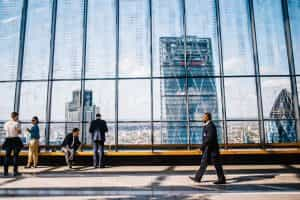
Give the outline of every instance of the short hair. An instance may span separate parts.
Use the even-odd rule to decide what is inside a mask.
[[[210,112],[206,112],[205,115],[207,116],[208,120],[212,120],[212,114]]]
[[[11,118],[14,118],[18,116],[19,115],[18,112],[12,112],[11,114]]]
[[[37,116],[33,116],[35,117],[32,117],[32,119],[36,120],[37,123],[39,123],[39,120]]]
[[[97,112],[96,117],[101,117],[101,115],[102,114],[98,113]]]
[[[78,128],[73,128],[72,133],[79,132],[81,130]]]

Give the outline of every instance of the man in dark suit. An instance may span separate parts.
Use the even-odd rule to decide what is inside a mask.
[[[94,154],[93,159],[94,167],[96,168],[101,167],[99,168],[104,168],[104,152],[105,134],[108,130],[107,126],[106,121],[102,120],[100,114],[96,114],[96,120],[93,120],[90,125],[89,132],[91,133],[93,144],[93,148]]]
[[[220,161],[220,157],[218,141],[217,136],[217,130],[214,124],[211,120],[212,120],[211,114],[209,113],[205,113],[203,117],[203,122],[205,123],[203,129],[203,143],[200,148],[202,152],[202,157],[200,167],[198,171],[196,173],[195,177],[191,177],[189,178],[196,182],[201,182],[201,180],[203,176],[208,165],[209,160],[211,160],[212,164],[214,164],[217,173],[218,179],[219,180],[213,183],[216,184],[224,184],[226,183],[226,179],[224,175],[223,169]]]
[[[65,154],[65,158],[66,162],[70,169],[72,166],[75,154],[77,150],[77,149],[81,148],[81,143],[79,139],[80,130],[78,128],[74,128],[70,134],[66,135],[66,136],[62,144],[62,149]]]

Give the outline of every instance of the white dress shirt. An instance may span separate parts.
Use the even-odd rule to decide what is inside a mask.
[[[9,119],[9,121],[5,123],[4,128],[4,129],[6,133],[6,137],[9,138],[18,137],[19,135],[18,130],[20,127],[20,123],[17,121],[15,121],[11,119],[10,121]]]

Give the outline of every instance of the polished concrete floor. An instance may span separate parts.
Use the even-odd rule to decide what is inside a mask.
[[[23,175],[19,177],[0,177],[0,198],[7,199],[85,199],[93,200],[98,199],[173,199],[226,200],[240,199],[263,200],[268,199],[273,200],[300,199],[300,165],[228,165],[224,166],[228,182],[226,185],[214,185],[213,182],[216,178],[213,167],[210,166],[202,183],[195,183],[189,180],[188,176],[193,175],[198,166],[131,166],[109,167],[102,169],[93,169],[92,167],[78,166],[74,166],[73,170],[62,166],[58,167],[52,166],[41,166],[36,169],[29,169],[19,168]]]

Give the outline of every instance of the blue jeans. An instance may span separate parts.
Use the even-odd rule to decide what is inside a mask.
[[[98,166],[103,167],[104,165],[104,141],[93,141],[93,148],[94,154],[93,159],[93,163],[96,168]]]

